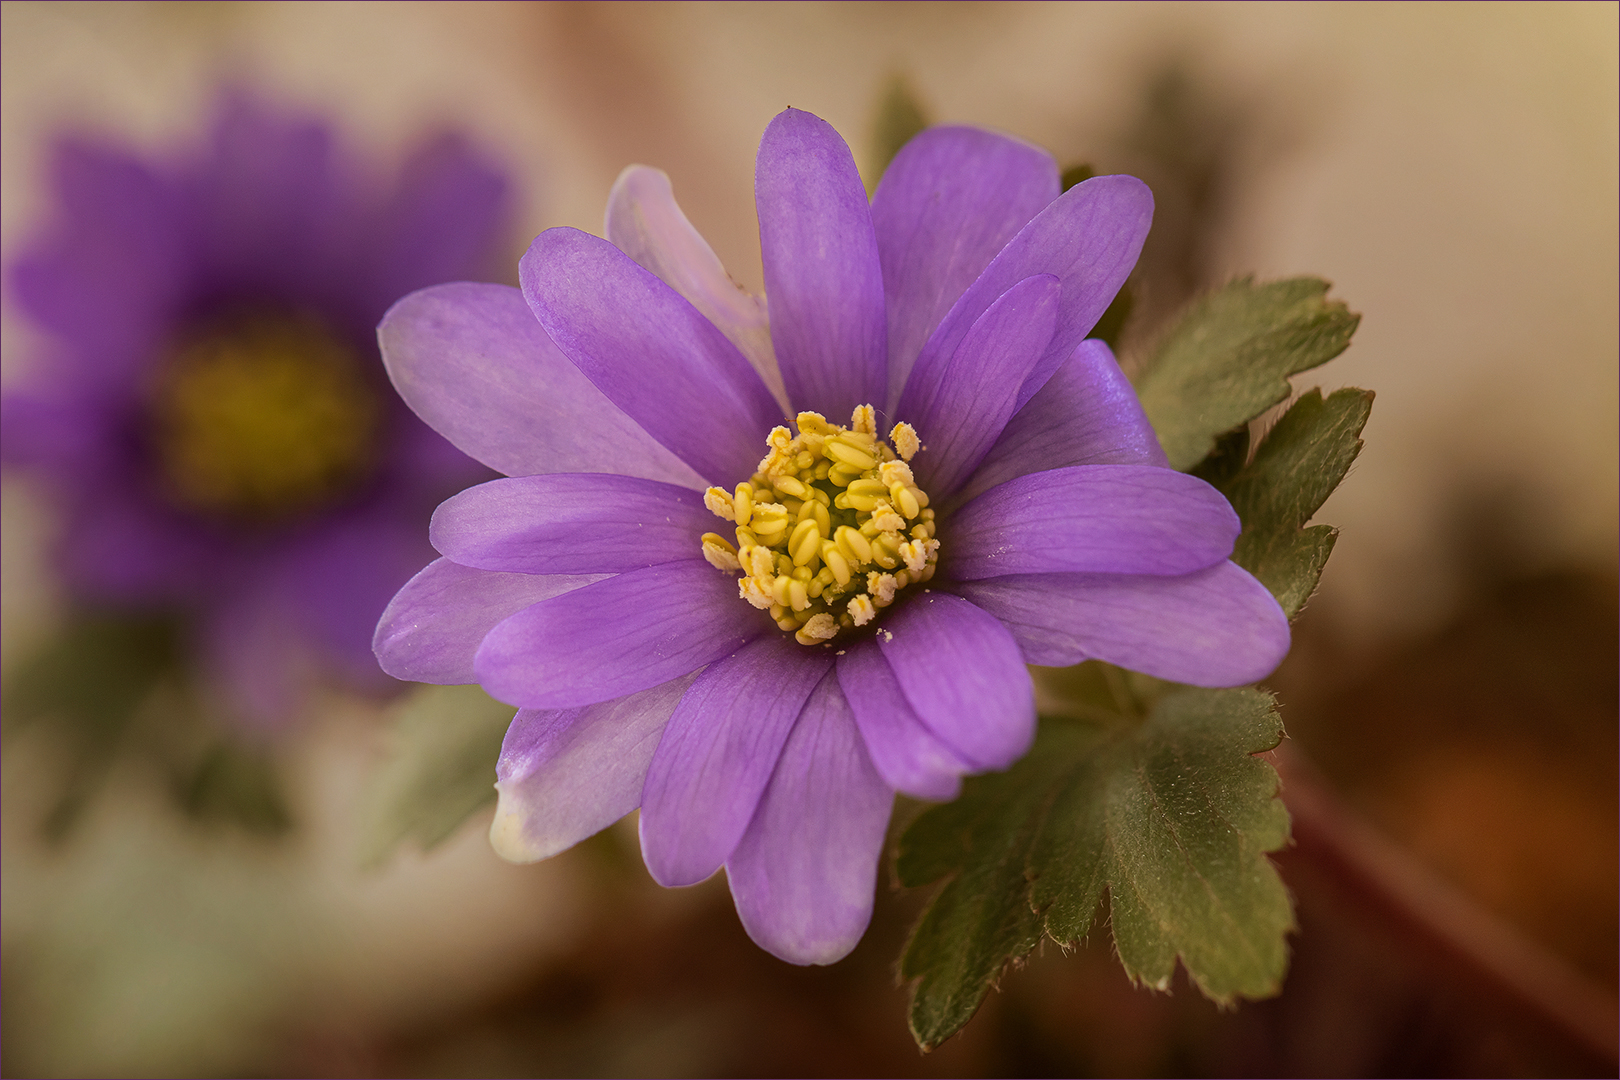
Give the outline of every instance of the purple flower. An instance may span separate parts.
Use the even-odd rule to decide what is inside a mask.
[[[724,865],[741,919],[756,943],[792,963],[831,963],[851,950],[870,918],[878,862],[894,792],[950,800],[965,774],[1007,768],[1030,747],[1036,720],[1026,663],[1073,664],[1089,656],[1195,685],[1242,685],[1268,674],[1288,649],[1287,620],[1263,586],[1227,560],[1240,523],[1221,495],[1171,468],[1106,345],[1083,339],[1131,270],[1151,222],[1151,194],[1133,177],[1096,177],[1061,195],[1053,159],[1025,143],[974,128],[932,128],[900,151],[869,205],[848,148],[825,121],[790,109],[772,122],[759,149],[755,186],[769,307],[735,287],[677,208],[663,173],[627,169],[609,199],[606,241],[568,228],[542,233],[521,262],[522,291],[463,283],[424,290],[398,303],[380,328],[386,364],[407,402],[454,443],[510,477],[464,491],[436,511],[430,537],[442,555],[404,588],[378,626],[377,655],[393,675],[433,682],[476,682],[519,707],[500,758],[494,846],[517,861],[551,856],[639,806],[644,861],[661,884],[692,885]]]
[[[36,472],[64,511],[59,565],[69,591],[81,604],[175,611],[190,619],[203,665],[246,723],[275,724],[296,706],[305,668],[321,664],[366,686],[379,683],[369,638],[388,599],[430,555],[420,526],[437,500],[489,474],[416,419],[387,388],[372,329],[391,301],[414,288],[484,269],[504,216],[507,182],[453,135],[422,145],[388,188],[350,174],[321,124],[277,117],[242,93],[225,94],[210,141],[183,160],[155,165],[99,141],[67,140],[55,149],[53,180],[59,211],[47,231],[8,268],[12,298],[54,338],[52,351],[3,401],[3,460]]]

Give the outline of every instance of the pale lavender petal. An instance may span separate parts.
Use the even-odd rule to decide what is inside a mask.
[[[909,599],[877,629],[877,642],[902,691],[923,723],[977,770],[1006,769],[1029,749],[1035,733],[1033,686],[1014,638],[998,620],[960,597],[936,591],[928,591]]]
[[[700,487],[702,479],[600,393],[546,336],[518,290],[506,286],[454,283],[422,290],[400,300],[384,317],[377,334],[393,385],[418,416],[467,454],[509,476],[559,472],[609,472]]]
[[[1064,666],[1095,658],[1168,680],[1206,687],[1240,686],[1270,675],[1289,650],[1290,634],[1286,617],[1272,595],[1246,571],[1225,561],[1193,573],[1174,577],[1096,574],[1048,574],[1008,577],[953,585],[954,589],[1001,620],[1015,635],[1029,663]]]
[[[665,564],[621,574],[529,606],[501,622],[487,635],[474,660],[479,682],[496,699],[531,708],[566,708],[592,704],[645,689],[688,673],[729,654],[775,626],[764,614],[739,599],[737,579],[699,560]]]
[[[1018,476],[1069,466],[1104,464],[1168,466],[1167,459],[1131,385],[1121,371],[1105,341],[1089,339],[1081,343],[1042,389],[1013,417],[982,464],[953,499],[962,504],[985,491]]]
[[[923,348],[918,364],[935,354],[951,355],[978,317],[1013,284],[1035,274],[1054,274],[1062,283],[1062,303],[1055,333],[1045,355],[1021,387],[1017,404],[1020,409],[1068,357],[1099,319],[1133,268],[1151,224],[1153,201],[1147,186],[1132,176],[1117,175],[1092,178],[1070,189],[1029,222],[961,296]]]
[[[970,475],[994,445],[1014,411],[1018,388],[1046,350],[1058,313],[1061,289],[1055,276],[1030,277],[1012,287],[979,318],[950,358],[926,358],[916,366],[901,398],[895,417],[912,424],[928,448],[912,464],[921,485],[939,498],[948,497]]]
[[[912,708],[875,641],[867,640],[851,646],[837,659],[836,674],[876,770],[890,786],[913,797],[942,802],[953,800],[960,792],[961,777],[976,770],[930,731]]]
[[[1042,149],[1002,134],[971,127],[943,126],[927,129],[905,144],[889,165],[872,198],[871,213],[880,256],[887,307],[889,378],[888,408],[892,411],[921,348],[951,307],[1016,233],[1061,193],[1056,162]]]
[[[523,293],[545,331],[599,391],[708,481],[728,486],[752,474],[762,454],[764,435],[783,418],[781,407],[737,348],[681,295],[605,240],[570,228],[551,228],[536,238],[519,264]]]
[[[644,860],[653,878],[665,886],[691,885],[708,877],[729,858],[749,823],[794,724],[811,693],[833,664],[830,650],[805,648],[781,633],[766,635],[712,664],[694,682],[671,717],[650,766],[642,796],[640,830]]]
[[[398,679],[441,684],[462,684],[478,682],[473,663],[476,652],[489,632],[506,618],[531,605],[601,579],[597,576],[537,575],[493,572],[464,567],[442,558],[428,565],[403,587],[386,608],[376,628],[372,646],[384,671]]]
[[[973,580],[1015,574],[1066,572],[1184,574],[1227,558],[1242,524],[1223,496],[1203,480],[1168,469],[1145,466],[1097,465],[1071,467],[1017,477],[983,494],[955,514],[949,524],[949,575],[956,580]]]
[[[558,710],[519,709],[507,733],[497,765],[498,808],[489,833],[492,845],[499,856],[518,863],[533,862],[553,856],[617,821],[639,805],[646,772],[670,714],[693,679],[690,675],[632,695],[576,709]]]
[[[607,474],[556,474],[495,480],[469,489],[442,503],[433,515],[429,535],[436,550],[460,564],[489,570],[539,574],[617,573],[667,562],[689,560],[701,552],[700,535],[724,524],[705,508],[702,495],[690,489],[652,481]]]
[[[682,295],[725,335],[752,364],[785,412],[789,406],[773,349],[765,303],[731,279],[707,242],[688,220],[674,199],[670,181],[664,171],[634,164],[622,171],[609,194],[604,234],[611,243]]]
[[[833,127],[811,113],[789,109],[777,115],[764,133],[756,163],[755,190],[771,335],[790,402],[798,409],[815,410],[840,423],[859,405],[883,403],[887,392],[886,319],[882,276],[872,218],[863,186],[849,149]]]
[[[878,868],[894,794],[874,768],[836,678],[829,672],[815,689],[794,726],[748,828],[725,864],[738,914],[751,940],[782,960],[801,965],[834,963],[852,951],[871,920]]]

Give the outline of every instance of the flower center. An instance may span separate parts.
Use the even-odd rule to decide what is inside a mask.
[[[380,402],[365,378],[356,356],[323,323],[313,317],[255,313],[215,323],[180,345],[158,379],[151,415],[154,446],[165,493],[184,509],[257,525],[275,523],[310,512],[347,492],[370,470],[381,415]]]
[[[849,427],[834,426],[814,411],[797,414],[798,436],[776,426],[767,437],[768,452],[750,481],[738,484],[733,494],[714,486],[705,493],[705,505],[719,517],[736,523],[736,547],[715,532],[701,537],[704,556],[721,571],[742,571],[739,594],[806,646],[827,642],[843,630],[868,625],[906,586],[932,578],[940,547],[927,494],[917,486],[908,462],[922,446],[910,424],[896,424],[890,435],[892,446],[877,437],[873,406],[863,404],[855,410]]]

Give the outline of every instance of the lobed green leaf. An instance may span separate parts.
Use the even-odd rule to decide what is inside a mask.
[[[1289,396],[1289,376],[1320,365],[1345,351],[1360,319],[1340,302],[1325,299],[1329,284],[1317,278],[1303,277],[1260,285],[1245,277],[1196,301],[1164,337],[1136,382],[1140,400],[1173,467],[1187,470],[1210,455],[1217,437],[1252,419]]]
[[[496,766],[504,736],[514,714],[513,708],[490,699],[478,686],[422,686],[395,707],[389,754],[369,779],[360,854],[362,866],[377,866],[385,862],[402,842],[410,840],[426,851],[453,834],[465,821],[495,799]]]
[[[1275,747],[1283,732],[1270,695],[1254,689],[1203,690],[1141,680],[1122,672],[1111,681],[1115,705],[1107,723],[1094,722],[1106,694],[1097,682],[1078,711],[1087,721],[1046,719],[1031,753],[1008,772],[970,779],[957,802],[925,811],[902,836],[897,866],[902,883],[913,887],[948,878],[919,921],[902,959],[902,977],[916,980],[909,1022],[921,1047],[934,1047],[965,1025],[1005,966],[1031,951],[1044,934],[1065,946],[1086,936],[1106,893],[1117,954],[1131,979],[1164,990],[1179,959],[1200,991],[1220,1003],[1276,993],[1287,965],[1286,934],[1295,926],[1289,895],[1265,854],[1286,844],[1290,830],[1272,766],[1252,755]],[[1155,697],[1119,699],[1118,689]]]
[[[1370,414],[1373,392],[1351,388],[1342,389],[1325,398],[1314,388],[1299,399],[1265,436],[1250,462],[1215,478],[1212,482],[1226,494],[1244,525],[1231,557],[1268,587],[1290,618],[1296,617],[1314,592],[1338,532],[1329,525],[1304,526],[1343,479],[1364,445],[1359,436]]]

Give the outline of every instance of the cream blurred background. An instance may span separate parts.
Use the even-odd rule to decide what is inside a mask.
[[[1209,275],[1321,275],[1364,320],[1349,353],[1299,383],[1371,387],[1379,394],[1358,466],[1318,517],[1344,530],[1311,613],[1351,643],[1420,630],[1446,613],[1458,581],[1448,543],[1468,497],[1490,495],[1526,564],[1614,570],[1617,539],[1617,4],[984,4],[12,3],[0,6],[0,208],[8,257],[47,206],[42,151],[61,125],[110,134],[151,153],[196,139],[215,85],[228,78],[334,119],[344,140],[387,162],[431,123],[468,129],[518,178],[524,197],[510,244],[513,264],[533,234],[557,224],[597,231],[610,182],[633,160],[665,168],[689,215],[741,282],[761,285],[751,188],[754,148],[769,117],[790,104],[828,118],[864,156],[879,92],[901,72],[935,119],[995,126],[1049,147],[1062,163],[1106,160],[1154,65],[1180,57],[1214,94],[1244,113]],[[409,854],[382,876],[361,877],[350,859],[355,794],[379,741],[339,702],[298,750],[297,775],[310,834],[279,854],[186,836],[134,785],[100,811],[72,852],[49,854],[6,814],[4,899],[9,974],[15,944],[66,951],[76,966],[47,980],[36,1024],[66,1072],[224,1070],[293,1013],[307,1020],[397,1026],[479,998],[567,942],[585,901],[576,861],[521,868],[500,864],[475,826],[429,858]],[[49,632],[57,602],[40,570],[50,530],[26,489],[9,482],[4,499],[4,654],[8,668]],[[36,338],[9,308],[3,314],[4,377],[26,371]],[[26,753],[6,755],[7,808],[28,803]],[[174,961],[187,947],[207,956],[188,967]]]

